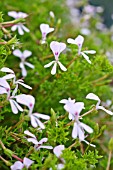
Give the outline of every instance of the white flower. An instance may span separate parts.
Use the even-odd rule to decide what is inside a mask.
[[[49,120],[50,118],[50,116],[44,114],[36,113],[32,113],[33,111],[34,106],[35,102],[35,98],[33,96],[24,94],[21,94],[17,96],[16,97],[18,103],[26,105],[29,109],[29,116],[31,120],[31,125],[35,128],[38,126],[40,126],[41,129],[45,129],[45,128],[44,124],[40,121],[40,118],[45,120]]]
[[[36,137],[36,136],[27,130],[23,132],[25,133],[24,134],[28,135],[29,136],[31,137],[27,138],[26,138],[28,142],[32,142],[34,145],[35,143],[34,147],[37,151],[38,150],[42,148],[49,149],[53,149],[53,147],[52,146],[48,146],[44,145],[43,144],[48,141],[48,138],[42,138],[39,142]]]
[[[33,65],[30,63],[25,61],[26,59],[27,58],[31,56],[32,54],[32,52],[27,50],[26,49],[23,53],[18,49],[17,49],[13,51],[13,55],[15,55],[15,56],[20,58],[21,62],[20,63],[20,67],[22,72],[22,76],[24,77],[27,76],[27,72],[25,66],[25,65],[33,69],[34,69],[34,65]]]
[[[6,75],[2,77],[2,78],[6,80],[14,78],[13,79],[13,85],[16,85],[15,89],[14,89],[12,94],[14,97],[18,89],[18,86],[19,84],[25,87],[25,88],[32,89],[32,88],[24,83],[24,80],[20,79],[16,80],[16,76],[13,70],[10,69],[6,67],[3,67],[0,71],[7,73],[10,73]]]
[[[11,90],[10,86],[6,80],[2,78],[0,78],[0,94],[2,94],[6,93],[7,95],[7,99],[10,103],[11,107],[13,113],[16,114],[19,112],[17,111],[21,111],[22,113],[23,110],[21,106],[14,100],[15,98],[16,97],[12,95],[11,97]]]
[[[13,30],[14,32],[17,28],[18,29],[18,33],[21,35],[23,35],[25,30],[25,32],[27,32],[31,31],[21,23],[19,23],[14,25],[11,27],[12,32]],[[14,18],[14,19],[25,18],[28,16],[27,14],[22,12],[10,11],[9,13],[8,11],[8,15]]]
[[[50,67],[53,63],[54,64],[52,69],[51,72],[52,75],[55,75],[56,73],[57,63],[62,71],[67,71],[67,70],[62,64],[59,60],[60,59],[58,59],[61,52],[66,48],[66,44],[65,43],[61,43],[60,41],[60,43],[56,41],[52,41],[50,44],[50,47],[54,55],[55,59],[54,61],[50,62],[50,63],[45,65],[44,68]]]
[[[53,18],[54,20],[55,16],[55,15],[53,11],[50,11],[49,13],[52,19]]]
[[[30,159],[25,157],[23,160],[23,163],[19,161],[16,161],[11,167],[10,166],[11,170],[21,170],[25,167],[28,169],[31,165],[32,164],[35,162]]]
[[[96,105],[96,109],[99,110],[99,109],[105,111],[107,114],[112,115],[113,115],[113,112],[110,111],[106,109],[102,106],[100,106],[101,101],[99,97],[93,93],[89,93],[86,97],[88,99],[94,100],[98,101]]]
[[[54,31],[54,28],[50,28],[48,24],[41,23],[43,24],[40,25],[40,29],[42,34],[42,43],[45,43],[46,38],[47,34]]]
[[[67,42],[71,44],[74,44],[78,46],[78,55],[82,55],[87,61],[87,62],[91,64],[91,62],[88,56],[86,55],[89,54],[94,54],[97,52],[94,50],[81,51],[84,40],[84,37],[80,35],[78,35],[77,38],[73,39],[71,38],[67,39]]]

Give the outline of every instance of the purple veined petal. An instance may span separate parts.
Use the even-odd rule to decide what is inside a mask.
[[[84,53],[89,54],[95,54],[97,52],[94,50],[86,50],[88,51],[83,51]]]
[[[81,54],[90,65],[91,63],[91,61],[90,61],[88,56],[83,52],[81,52]]]
[[[15,96],[15,97],[18,103],[22,104],[27,106],[31,112],[32,112],[32,111],[34,107],[35,102],[35,98],[33,96],[24,94],[22,94]]]
[[[25,130],[24,133],[25,134],[36,139],[36,136],[29,131],[30,130]]]
[[[31,31],[26,27],[23,25],[21,25],[23,30],[28,33],[29,32]]]
[[[49,138],[43,138],[39,141],[39,145],[40,143],[41,145],[49,140],[47,139]]]
[[[4,89],[5,87],[7,91],[10,91],[10,87],[8,83],[5,79],[1,78],[0,79],[0,86],[4,87]]]
[[[110,115],[113,115],[113,112],[110,111],[106,109],[102,106],[98,106],[97,109],[103,110],[105,112]]]
[[[60,67],[61,70],[63,71],[67,71],[67,68],[64,66],[62,64],[59,60],[58,63]]]
[[[96,147],[96,145],[92,144],[85,140],[83,140],[85,143],[93,147]]]
[[[59,158],[62,153],[62,152],[65,148],[64,145],[59,145],[55,147],[54,146],[53,153]]]
[[[80,126],[86,131],[89,133],[93,133],[93,129],[87,125],[81,122],[79,122]]]
[[[23,62],[20,62],[20,67],[22,72],[22,76],[25,77],[27,76],[27,71],[25,67]]]
[[[9,74],[4,76],[1,78],[8,80],[6,79],[11,79],[15,77],[15,74]]]
[[[27,14],[22,12],[18,12],[18,18],[25,18],[29,15]]]
[[[14,24],[11,28],[12,31],[16,31],[16,30],[18,27],[17,23],[15,26]]]
[[[69,115],[69,120],[73,120],[73,116],[70,112]]]
[[[72,138],[76,139],[78,135],[78,125],[75,121],[72,132]]]
[[[50,118],[50,116],[43,114],[37,113],[33,113],[34,116],[38,118],[43,118],[41,119],[49,120]]]
[[[78,124],[78,136],[80,141],[83,141],[85,139],[84,132]]]
[[[14,74],[14,71],[11,69],[7,67],[3,67],[0,71],[8,73],[10,73]]]
[[[22,170],[24,166],[24,164],[22,162],[18,161],[16,161],[11,167],[10,165],[11,170]]]
[[[39,146],[38,149],[42,148],[49,149],[53,149],[53,147],[51,146]]]
[[[45,129],[45,127],[43,123],[37,118],[36,120],[38,124],[41,129]]]
[[[25,34],[24,33],[22,26],[22,24],[18,24],[18,33],[21,35]]]
[[[18,49],[17,49],[13,51],[13,55],[15,55],[15,56],[20,58],[21,59],[23,55],[23,53]]]
[[[28,143],[29,142],[31,142],[36,145],[38,144],[38,143],[37,139],[33,138],[27,138]]]
[[[30,159],[25,157],[23,160],[23,164],[28,168],[35,162]]]
[[[23,50],[23,54],[24,58],[30,57],[32,54],[32,52],[28,50],[25,50],[24,52]]]
[[[84,37],[80,35],[78,35],[75,39],[75,44],[78,45],[79,48],[83,46],[82,45],[84,41]]]
[[[18,112],[18,110],[22,112],[23,112],[23,110],[21,106],[15,101],[11,99],[9,99],[10,105],[11,103],[11,108],[14,114],[17,114]]]
[[[51,74],[54,75],[56,74],[57,63],[55,62],[53,67],[51,71]]]
[[[13,95],[14,97],[17,92],[18,88],[18,84],[16,84],[16,86],[12,93],[12,97]]]
[[[50,47],[54,55],[56,60],[58,60],[59,54],[66,48],[66,44],[64,43],[60,43],[56,41],[52,41],[50,44]]]
[[[26,62],[24,64],[33,69],[34,69],[34,65],[30,64],[32,63]]]
[[[67,43],[74,44],[76,44],[74,39],[70,38],[68,38],[67,41]]]
[[[5,88],[1,87],[0,88],[0,94],[2,94],[6,93],[7,95],[7,92]]]
[[[18,13],[15,11],[10,11],[9,10],[8,15],[16,19],[18,17]]]
[[[41,25],[40,23],[40,29],[42,34],[45,32],[47,34],[49,29],[49,25],[47,24],[42,23]]]
[[[56,62],[54,61],[53,61],[49,63],[45,65],[44,64],[44,68],[48,68],[49,67],[54,63]]]
[[[18,80],[18,84],[22,85],[23,86],[28,89],[32,89],[32,87],[30,87],[30,86],[23,83],[19,81]]]

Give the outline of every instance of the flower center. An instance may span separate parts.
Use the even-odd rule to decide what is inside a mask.
[[[8,88],[6,88],[6,90],[8,93],[10,89]]]
[[[31,107],[34,105],[31,103],[28,105]]]
[[[56,57],[58,54],[58,52],[55,52]]]

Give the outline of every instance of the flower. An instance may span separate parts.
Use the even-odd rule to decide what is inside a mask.
[[[82,110],[83,108],[84,110],[84,103],[82,102],[76,102],[75,104],[73,100],[69,100],[72,102],[66,102],[65,106],[64,104],[64,109],[68,112],[70,113],[70,117],[74,122],[75,120],[72,132],[72,137],[75,139],[78,137],[80,141],[84,141],[85,137],[85,133],[84,129],[85,130],[89,133],[92,133],[93,131],[94,130],[87,125],[79,121],[79,116]]]
[[[81,51],[84,40],[84,37],[80,35],[78,35],[77,38],[73,39],[72,38],[68,38],[67,41],[68,43],[77,45],[78,47],[78,55],[82,55],[87,61],[90,65],[91,63],[91,61],[90,61],[88,56],[85,54],[94,54],[97,52],[94,50]]]
[[[36,113],[32,113],[33,111],[34,106],[35,102],[35,98],[33,96],[24,94],[21,94],[17,96],[16,97],[18,103],[26,105],[29,109],[29,116],[31,120],[31,125],[35,128],[38,126],[40,126],[41,129],[45,129],[45,128],[44,124],[40,121],[40,118],[45,120],[49,120],[50,118],[50,116],[44,114]]]
[[[10,103],[11,107],[13,113],[16,114],[19,112],[17,111],[23,111],[22,107],[14,100],[16,96],[11,95],[13,96],[10,95],[11,91],[11,90],[10,86],[6,80],[2,78],[0,78],[0,94],[2,94],[6,93],[7,95],[7,99]],[[12,93],[13,95],[13,92]]]
[[[39,142],[36,137],[36,136],[27,130],[25,130],[24,133],[25,134],[29,136],[30,136],[30,138],[26,138],[28,142],[32,142],[34,145],[35,143],[34,147],[37,151],[38,150],[42,148],[50,149],[54,149],[53,148],[52,146],[46,146],[42,144],[48,141],[48,138],[42,138]]]
[[[31,31],[21,23],[19,23],[14,25],[11,27],[12,32],[13,30],[14,32],[17,28],[18,29],[18,33],[21,35],[23,35],[25,30],[25,32],[27,32]],[[22,12],[11,11],[7,13],[9,14],[8,15],[16,19],[22,18],[26,18],[28,15],[27,14]]]
[[[34,66],[30,63],[25,61],[26,59],[27,58],[31,56],[32,54],[32,52],[27,50],[26,49],[23,53],[18,49],[17,49],[13,51],[13,55],[15,55],[15,56],[20,58],[21,62],[20,63],[20,67],[22,72],[22,76],[25,77],[27,76],[27,72],[25,66],[26,65],[31,68],[34,69]]]
[[[24,83],[24,80],[20,79],[16,80],[16,76],[13,70],[6,67],[3,67],[0,71],[7,73],[10,73],[6,75],[2,77],[2,78],[6,80],[14,78],[13,79],[13,85],[16,85],[15,89],[13,91],[12,95],[14,96],[16,93],[18,89],[18,86],[19,84],[25,87],[26,88],[31,89],[33,88]]]
[[[113,115],[113,112],[110,111],[106,109],[102,106],[100,106],[101,101],[99,97],[93,93],[89,93],[86,97],[86,99],[89,99],[98,101],[96,105],[96,109],[99,110],[99,109],[105,111],[107,114],[112,115]]]
[[[75,99],[71,100],[73,99],[69,98],[67,99],[63,99],[58,103],[61,103],[65,104],[64,107],[65,110],[66,105],[70,104],[69,105],[72,103],[74,104],[75,103]],[[69,119],[72,120],[72,115],[73,114],[69,113]],[[67,111],[67,110],[66,109],[66,111]]]
[[[62,152],[65,148],[64,145],[59,145],[55,147],[54,146],[53,153],[59,158],[62,153]]]
[[[11,170],[21,170],[25,167],[28,169],[31,165],[32,164],[35,162],[30,159],[25,157],[24,156],[23,163],[19,161],[16,161],[11,167],[10,166]]]
[[[51,71],[52,76],[53,75],[57,74],[56,73],[57,63],[59,65],[61,70],[64,71],[68,70],[62,65],[62,63],[58,60],[60,59],[58,59],[61,52],[66,48],[66,44],[64,43],[59,42],[55,41],[53,41],[50,43],[50,47],[54,55],[55,59],[54,61],[50,62],[50,63],[45,65],[44,68],[50,67],[53,63],[54,65]]]
[[[46,38],[47,34],[54,31],[54,28],[50,28],[48,24],[46,24],[42,23],[41,25],[40,23],[40,28],[42,35],[42,43],[45,43]]]

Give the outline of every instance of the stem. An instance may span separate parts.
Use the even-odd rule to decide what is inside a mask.
[[[70,149],[75,146],[78,142],[77,141],[75,142],[71,145],[68,147]]]
[[[23,159],[20,158],[16,155],[14,154],[11,156],[19,161],[23,162]]]
[[[0,45],[4,45],[8,42],[4,41],[6,42],[0,42]]]
[[[78,117],[81,118],[87,115],[96,110],[94,106],[92,109],[80,116]]]
[[[110,164],[112,155],[112,151],[109,151],[108,163],[107,164],[106,170],[110,170]]]
[[[92,81],[92,84],[96,83],[102,80],[103,80],[109,76],[109,74],[108,74],[106,75],[105,75],[102,77],[96,80]]]
[[[3,150],[6,149],[6,148],[1,140],[0,141],[0,145],[2,146]]]
[[[16,19],[12,21],[4,22],[0,24],[0,27],[5,26],[12,26],[12,24],[14,24],[25,21],[25,19],[23,18],[18,18],[20,19]]]
[[[12,164],[1,156],[0,155],[0,159],[8,166],[11,166]]]
[[[68,126],[72,125],[75,121],[73,121],[69,122],[69,123],[65,125],[65,127]]]
[[[67,68],[78,58],[78,56],[74,58],[68,63]]]

